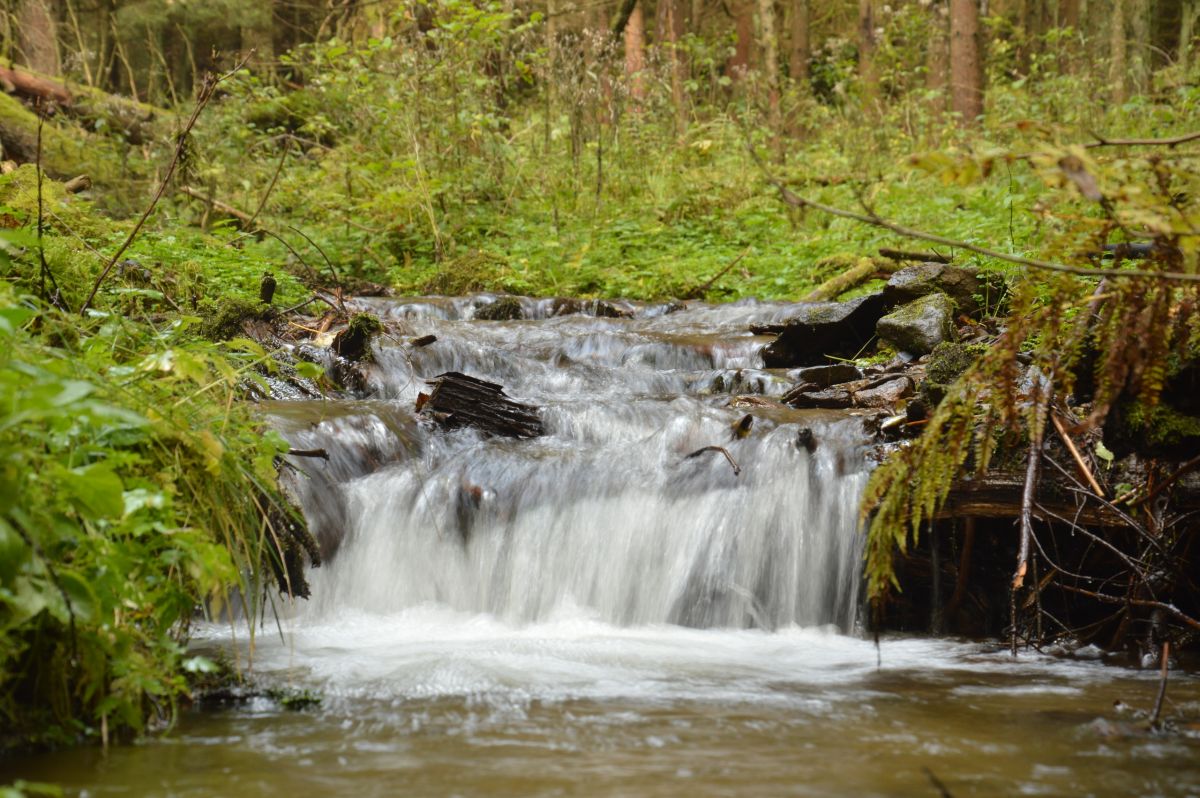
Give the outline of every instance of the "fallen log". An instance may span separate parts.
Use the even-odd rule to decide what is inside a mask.
[[[855,265],[829,279],[810,292],[802,300],[806,302],[832,301],[842,294],[874,278],[886,278],[900,268],[900,262],[895,260],[882,260],[865,257],[859,259]]]
[[[952,257],[933,252],[916,252],[892,249],[888,248],[880,248],[878,251],[882,257],[898,261],[909,261],[927,263],[937,263],[948,264],[952,262]]]
[[[544,427],[536,408],[516,402],[504,394],[502,386],[457,372],[446,372],[427,382],[433,387],[427,398],[419,404],[418,412],[436,421],[444,427],[451,429],[469,426],[491,435],[525,439],[544,435]]]
[[[70,105],[73,101],[73,95],[64,85],[45,77],[22,70],[0,67],[0,85],[7,93],[62,106]]]

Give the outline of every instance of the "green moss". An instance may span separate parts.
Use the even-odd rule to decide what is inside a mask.
[[[981,355],[987,350],[986,346],[978,344],[973,345],[956,342],[943,342],[935,347],[926,366],[926,376],[929,381],[945,385],[952,382],[959,376]]]
[[[202,336],[214,341],[224,341],[244,335],[244,322],[265,319],[271,313],[270,309],[242,299],[227,297],[208,305],[202,312],[202,322],[198,330]]]
[[[520,302],[516,297],[506,296],[479,308],[475,315],[476,319],[501,321],[523,319],[524,313]]]
[[[1200,418],[1183,413],[1165,404],[1159,404],[1150,409],[1138,401],[1125,403],[1120,410],[1121,421],[1112,432],[1127,443],[1114,451],[1130,448],[1141,453],[1162,456],[1178,455],[1182,456],[1200,449]]]

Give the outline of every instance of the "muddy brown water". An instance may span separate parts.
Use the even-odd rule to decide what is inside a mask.
[[[0,778],[61,783],[69,794],[95,796],[563,796],[727,796],[1200,795],[1200,743],[1189,724],[1200,718],[1200,676],[1185,667],[1172,671],[1164,715],[1180,722],[1173,734],[1142,731],[1158,685],[1158,672],[1027,653],[1015,658],[987,644],[891,636],[877,647],[859,629],[861,546],[856,504],[869,470],[860,418],[729,405],[733,393],[777,397],[790,385],[786,374],[757,368],[758,340],[745,330],[787,316],[784,305],[628,306],[633,318],[551,317],[551,303],[524,301],[527,321],[475,322],[477,298],[369,302],[391,324],[367,373],[372,397],[356,402],[295,401],[266,406],[276,425],[298,448],[327,448],[331,459],[303,461],[295,487],[332,559],[309,575],[314,595],[258,626],[251,645],[245,623],[204,626],[195,644],[200,652],[236,659],[258,689],[320,695],[318,706],[292,710],[269,698],[188,710],[168,734],[108,750],[76,749],[0,762]],[[447,433],[413,419],[411,408],[426,379],[451,370],[502,383],[510,396],[539,407],[548,434],[531,442],[485,439],[468,429]],[[739,471],[722,456],[686,456],[704,446],[724,446]],[[756,415],[749,436],[732,433],[745,412]],[[431,333],[438,342],[414,348],[408,340]]]

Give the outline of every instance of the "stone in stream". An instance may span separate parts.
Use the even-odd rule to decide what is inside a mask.
[[[918,355],[928,354],[940,343],[953,339],[956,335],[953,325],[953,305],[947,294],[935,293],[920,298],[893,311],[879,320],[876,328],[880,338],[892,344],[899,350]]]
[[[901,400],[913,393],[913,381],[906,376],[899,376],[854,393],[854,403],[860,407],[877,408],[892,408]]]
[[[877,293],[842,302],[819,302],[798,304],[792,316],[783,322],[777,339],[760,350],[764,365],[768,368],[785,368],[820,364],[827,355],[853,357],[869,342],[885,306],[883,294]]]
[[[506,296],[478,308],[475,313],[475,318],[479,320],[499,321],[522,320],[525,316],[520,300],[516,297]]]
[[[530,438],[544,435],[544,428],[536,408],[516,402],[504,394],[502,386],[456,372],[447,372],[428,382],[435,387],[427,396],[423,394],[418,399],[417,412],[433,419],[448,429],[470,426],[489,434],[515,438]]]
[[[851,407],[853,403],[853,396],[849,391],[837,388],[831,388],[823,390],[813,390],[789,393],[785,400],[793,407],[801,409],[815,408],[828,409],[843,409]]]
[[[824,365],[805,367],[788,374],[799,382],[813,383],[823,388],[838,384],[862,379],[863,373],[858,367],[848,363],[836,363]]]
[[[1003,286],[978,277],[975,270],[938,263],[929,262],[917,264],[900,269],[892,275],[884,289],[884,295],[889,305],[903,304],[931,294],[943,293],[950,297],[957,309],[964,313],[974,313],[980,310],[979,298],[990,304],[997,304]]]

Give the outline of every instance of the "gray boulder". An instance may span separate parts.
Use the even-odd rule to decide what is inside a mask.
[[[798,369],[788,375],[798,382],[815,384],[822,388],[826,388],[837,384],[860,380],[863,376],[862,370],[850,363],[834,363],[825,365],[813,366]]]
[[[879,337],[901,350],[917,355],[927,354],[942,342],[954,339],[953,315],[954,309],[951,299],[943,293],[933,293],[898,308],[879,320],[876,328]]]
[[[760,353],[766,368],[784,368],[820,364],[825,360],[825,355],[854,357],[870,339],[885,306],[883,295],[878,293],[843,302],[819,302],[798,304],[793,314],[783,322],[777,340],[764,347]]]
[[[992,306],[998,303],[1003,287],[999,280],[980,280],[975,270],[939,263],[921,263],[900,269],[892,275],[884,290],[884,296],[889,306],[907,303],[924,296],[936,293],[943,293],[950,297],[960,312],[974,313],[980,310],[980,298]]]

